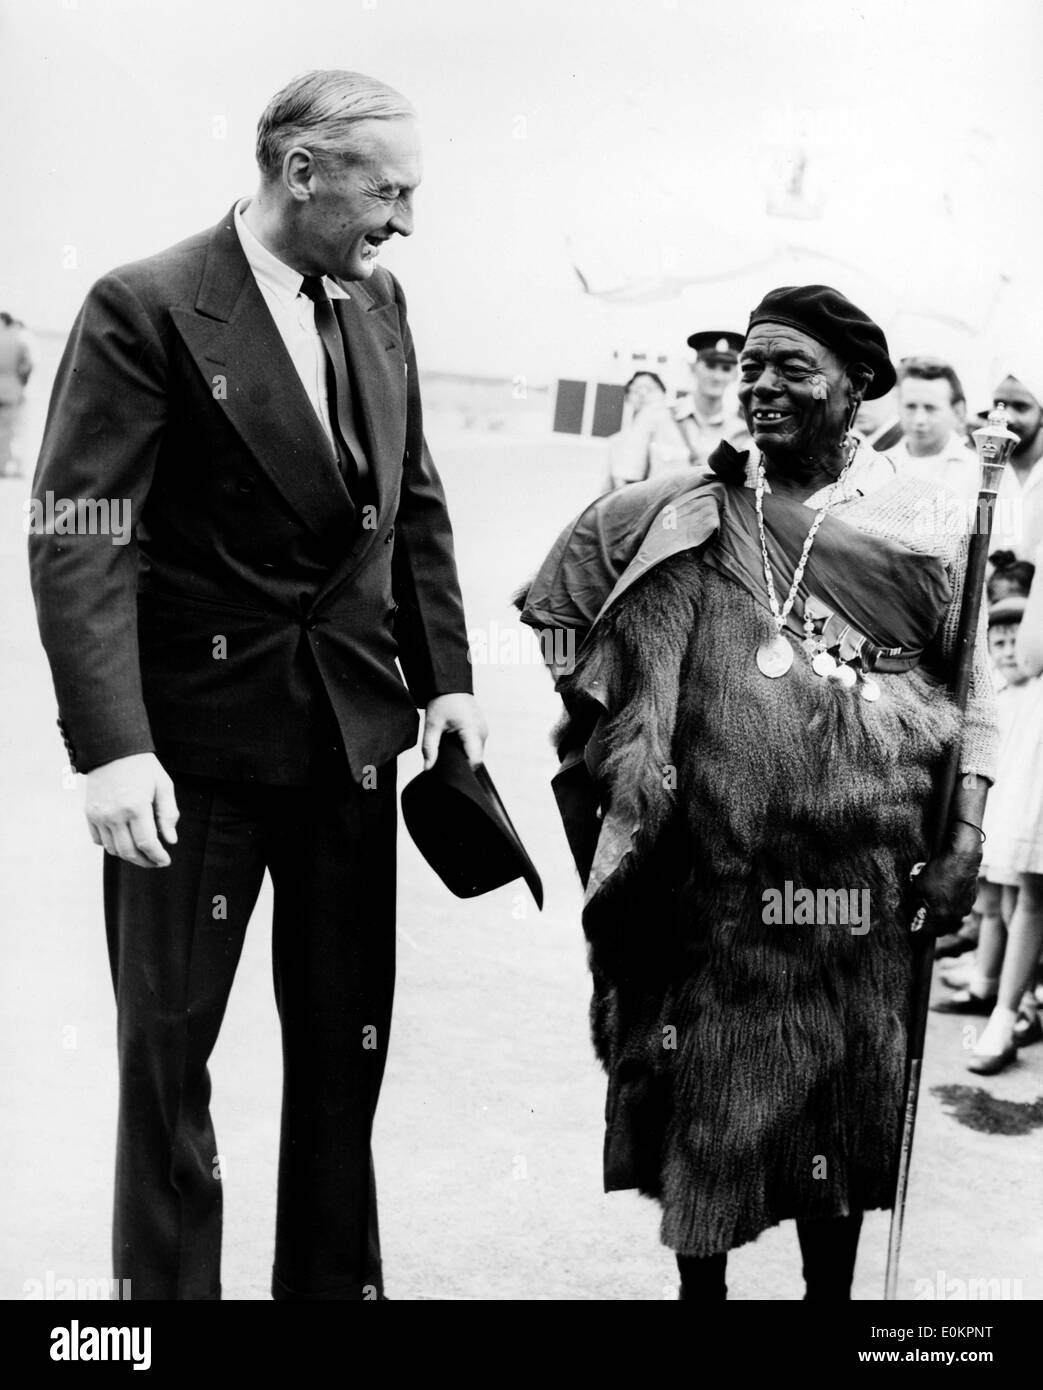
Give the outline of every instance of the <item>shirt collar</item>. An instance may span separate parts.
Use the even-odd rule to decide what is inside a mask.
[[[694,395],[688,395],[682,399],[681,407],[677,414],[676,418],[681,419],[688,417],[693,419],[698,427],[705,428],[719,426],[725,422],[726,413],[723,404],[716,414],[710,415],[702,415],[696,407]]]
[[[937,465],[950,462],[969,462],[973,464],[976,460],[976,451],[967,445],[966,438],[957,431],[952,431],[939,453],[922,457],[912,455],[908,447],[907,441],[903,438],[888,452],[896,454],[900,459],[910,460],[919,464],[929,464],[933,461]]]
[[[244,197],[236,206],[234,216],[235,227],[243,252],[258,283],[269,290],[286,303],[292,303],[300,294],[304,277],[298,272],[267,249],[246,225],[242,214],[250,200]],[[322,276],[322,282],[330,299],[351,299],[349,295],[337,281],[327,276]]]

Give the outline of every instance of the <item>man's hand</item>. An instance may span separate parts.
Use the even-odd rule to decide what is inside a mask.
[[[980,840],[976,837],[973,843],[958,843],[949,848],[940,856],[929,862],[913,882],[914,899],[924,905],[927,910],[923,928],[934,936],[957,931],[964,918],[972,910],[977,890],[977,879],[982,857]]]
[[[466,693],[455,693],[438,696],[426,706],[422,748],[425,771],[435,763],[442,734],[456,732],[459,736],[472,768],[482,763],[484,745],[488,734],[487,723],[474,697]]]
[[[85,811],[92,840],[108,852],[142,868],[167,867],[171,860],[159,837],[172,845],[177,842],[176,825],[179,816],[172,781],[153,753],[142,753],[116,759],[87,773]]]

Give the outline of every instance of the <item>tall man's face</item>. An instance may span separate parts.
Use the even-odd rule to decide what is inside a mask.
[[[1020,443],[1015,448],[1015,454],[1025,453],[1034,444],[1043,424],[1043,411],[1035,396],[1013,377],[1008,377],[995,389],[993,402],[994,408],[1002,405],[1006,408],[1010,430],[1019,437]]]
[[[356,138],[366,153],[361,161],[342,164],[329,156],[313,161],[308,186],[310,197],[298,204],[294,229],[295,267],[310,274],[327,274],[346,281],[365,280],[372,275],[381,245],[395,233],[407,237],[413,230],[413,194],[420,181],[422,172],[417,124],[412,118],[373,119],[359,123]]]
[[[909,375],[901,381],[899,387],[899,414],[906,446],[913,457],[926,457],[940,453],[953,432],[959,429],[962,423],[962,408],[953,403],[951,383],[943,377],[928,380]]]

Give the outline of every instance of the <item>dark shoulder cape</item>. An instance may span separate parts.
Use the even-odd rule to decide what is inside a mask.
[[[572,631],[574,641],[541,643],[558,686],[575,671],[577,651],[588,650],[603,620],[642,577],[680,553],[699,551],[703,564],[742,586],[765,613],[770,613],[752,490],[745,487],[744,456],[723,445],[713,455],[714,475],[693,480],[690,471],[627,487],[599,498],[563,531],[536,574],[525,599],[521,620],[534,628]],[[858,656],[863,667],[892,673],[910,670],[939,629],[952,594],[942,559],[860,530],[827,514],[818,531],[786,629],[795,641],[801,640],[804,606],[812,599],[823,622],[822,639],[848,661]],[[611,713],[611,697],[600,678],[599,662],[580,663],[581,673],[567,684],[574,719],[553,786],[570,846],[583,881],[586,885],[600,831],[598,794],[591,775],[598,762],[600,717]],[[770,493],[763,498],[767,552],[780,605],[787,593],[814,515],[805,505]],[[586,714],[576,719],[576,699],[587,702]]]
[[[734,462],[745,457],[723,446],[714,455],[715,474],[693,482],[690,472],[627,487],[597,499],[561,534],[531,582],[521,620],[536,629],[573,629],[582,644],[611,607],[648,571],[680,552],[704,548],[705,562],[742,585],[767,612],[769,608],[752,491],[744,486]],[[860,652],[864,666],[887,671],[910,670],[939,628],[952,594],[942,561],[884,537],[868,535],[828,514],[819,529],[787,627],[797,639],[802,635],[801,616],[809,594],[831,615],[824,637],[847,641],[846,658]],[[779,604],[787,593],[813,517],[809,507],[769,493],[763,499],[767,549]],[[556,679],[567,672],[551,666]]]

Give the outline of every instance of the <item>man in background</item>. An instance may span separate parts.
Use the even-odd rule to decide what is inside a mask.
[[[1043,387],[1034,364],[1026,372],[1024,363],[1019,362],[1017,371],[1004,373],[993,394],[993,408],[1002,405],[1006,410],[1010,429],[1019,439],[1004,473],[997,496],[992,544],[997,549],[1010,549],[1021,559],[1033,561],[1043,540],[1043,422]]]
[[[901,440],[887,451],[902,475],[932,481],[971,504],[977,498],[980,472],[976,454],[965,442],[966,398],[960,379],[952,365],[938,358],[908,357],[902,360],[898,374],[899,416],[903,431]]]
[[[902,439],[902,428],[898,417],[897,390],[892,390],[877,400],[862,402],[856,415],[854,428],[876,452],[887,452]]]
[[[689,452],[689,460],[695,467],[705,467],[710,454],[722,442],[727,442],[739,451],[752,449],[752,443],[736,399],[728,401],[728,391],[736,384],[738,373],[738,355],[745,341],[743,334],[717,330],[697,332],[688,337],[687,343],[697,353],[692,364],[693,391],[675,404],[674,414]]]

